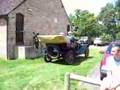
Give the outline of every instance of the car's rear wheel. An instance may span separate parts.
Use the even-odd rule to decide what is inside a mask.
[[[89,55],[89,50],[88,48],[85,52],[85,57],[86,59]]]
[[[68,53],[65,54],[65,60],[67,64],[74,64],[75,62],[75,54],[74,50],[70,50],[66,52]]]
[[[44,57],[45,62],[51,62],[52,60],[52,58],[50,56],[46,55]]]

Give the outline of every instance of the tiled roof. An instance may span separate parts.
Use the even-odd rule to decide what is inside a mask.
[[[26,0],[0,0],[0,15],[6,15],[7,14],[15,8],[24,1]]]

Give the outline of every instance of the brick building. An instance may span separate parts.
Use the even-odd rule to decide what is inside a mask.
[[[43,35],[46,34],[57,34],[61,32],[61,31],[66,32],[67,28],[67,26],[69,23],[68,18],[61,0],[0,0],[0,57],[6,58],[9,59],[16,58],[18,57],[17,52],[19,51],[15,49],[19,46],[33,46],[33,33],[31,32],[38,32]]]

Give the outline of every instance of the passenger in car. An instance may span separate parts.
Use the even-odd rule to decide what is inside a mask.
[[[105,68],[107,72],[107,77],[103,79],[103,80],[101,84],[101,90],[120,90],[120,46],[118,45],[116,45],[112,48],[111,53],[112,55],[107,58],[106,63],[106,67]]]

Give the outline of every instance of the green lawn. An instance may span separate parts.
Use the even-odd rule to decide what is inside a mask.
[[[89,58],[83,60],[83,58],[80,60],[83,62],[72,65],[65,65],[65,64],[61,62],[49,63],[45,63],[43,59],[39,58],[40,59],[28,60],[30,59],[24,60],[10,60],[6,61],[1,59],[0,62],[0,90],[64,90],[64,76],[66,72],[72,72],[77,73],[81,75],[87,75],[88,72],[95,67],[95,66],[99,61],[101,57],[101,56],[96,48],[90,50],[90,54]]]

